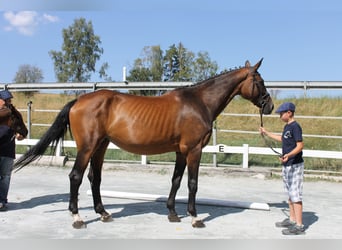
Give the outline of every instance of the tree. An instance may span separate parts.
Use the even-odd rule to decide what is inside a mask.
[[[214,76],[217,72],[218,68],[218,64],[214,61],[211,61],[208,52],[199,52],[197,55],[196,59],[194,60],[193,69],[194,74],[193,75],[193,81],[197,82],[200,81],[207,79]]]
[[[112,79],[106,72],[108,70],[109,66],[109,65],[106,61],[101,67],[99,71],[99,74],[100,78],[104,79],[106,81],[110,82],[114,81]]]
[[[177,46],[174,44],[170,46],[163,57],[163,52],[160,48],[160,46],[147,46],[143,48],[142,57],[135,59],[133,68],[129,72],[127,79],[129,81],[155,81],[159,82],[164,81],[201,81],[214,76],[217,72],[218,66],[216,62],[210,59],[208,52],[199,52],[195,57],[195,53],[185,48],[181,42]],[[143,95],[159,95],[165,91],[146,90],[144,91],[130,91],[131,93]]]
[[[42,82],[43,78],[43,74],[41,69],[37,67],[27,64],[22,64],[24,65],[20,65],[18,70],[14,78],[14,82],[17,83],[35,83]],[[27,98],[29,98],[33,96],[34,92],[35,91],[25,91],[24,93]]]
[[[162,80],[163,70],[163,53],[159,46],[144,46],[142,53],[142,57],[135,60],[133,68],[129,71],[129,75],[127,77],[128,81],[140,82],[144,81],[149,82],[154,81],[158,82]],[[161,93],[154,90],[140,90],[138,91],[130,91],[130,93],[142,95],[156,95]]]
[[[87,21],[83,18],[75,20],[73,24],[68,28],[62,30],[63,40],[62,51],[50,51],[48,55],[53,59],[56,76],[59,82],[86,82],[90,80],[91,74],[96,71],[95,67],[96,63],[100,58],[101,54],[103,54],[103,50],[100,46],[101,42],[100,37],[94,34],[93,26],[91,21]],[[102,72],[109,66],[102,66],[100,75],[104,76],[106,72]],[[78,95],[80,92],[76,92]]]
[[[177,47],[174,43],[166,52],[164,59],[164,81],[191,81],[192,77],[192,69],[191,65],[193,61],[194,57],[194,53],[188,50],[184,47],[182,43],[179,43]]]

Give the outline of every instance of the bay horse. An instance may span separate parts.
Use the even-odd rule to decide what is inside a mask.
[[[0,108],[0,124],[2,125],[6,125],[10,127],[11,127],[14,132],[19,134],[23,137],[26,137],[28,133],[28,130],[24,122],[21,114],[11,103]]]
[[[175,209],[175,197],[180,186],[186,165],[188,169],[188,201],[187,212],[193,218],[192,223],[193,227],[201,227],[205,226],[203,222],[197,218],[195,203],[198,181],[199,166],[203,147],[207,145],[211,136],[213,123],[218,116],[236,95],[240,95],[260,108],[262,113],[267,114],[271,113],[273,109],[273,102],[264,85],[264,81],[257,70],[262,63],[262,59],[252,67],[247,60],[244,67],[220,74],[191,86],[177,88],[160,96],[149,97],[132,95],[109,90],[100,90],[85,94],[66,104],[56,118],[54,122],[38,143],[16,161],[15,166],[18,170],[41,156],[50,144],[56,145],[58,140],[62,139],[67,130],[68,124],[77,146],[77,153],[74,165],[69,175],[70,183],[70,192],[69,209],[73,217],[73,228],[87,227],[79,215],[78,202],[78,192],[86,169],[90,160],[90,167],[88,175],[91,187],[95,212],[101,214],[101,221],[112,221],[112,216],[104,209],[100,192],[101,174],[104,157],[108,144],[112,142],[122,149],[132,153],[144,155],[159,154],[167,152],[176,152],[176,158],[170,193],[167,202],[169,213],[168,218],[171,223],[180,221]]]

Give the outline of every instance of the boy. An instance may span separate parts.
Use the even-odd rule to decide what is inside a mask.
[[[287,228],[281,231],[285,235],[294,235],[305,234],[305,230],[302,221],[302,212],[303,208],[302,195],[303,188],[304,166],[304,162],[302,156],[302,151],[304,146],[301,126],[294,120],[295,106],[292,102],[284,102],[275,112],[280,114],[280,119],[286,123],[283,130],[282,135],[277,135],[267,131],[265,128],[261,127],[259,132],[275,140],[282,142],[282,151],[283,155],[279,158],[283,165],[282,172],[284,186],[289,196],[288,200],[290,215],[287,219],[276,223],[276,227],[283,227]]]

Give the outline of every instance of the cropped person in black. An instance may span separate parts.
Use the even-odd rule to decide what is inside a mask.
[[[8,200],[7,198],[10,185],[11,175],[16,152],[15,151],[16,144],[15,143],[15,139],[20,140],[24,139],[24,136],[17,133],[10,127],[11,120],[3,114],[0,118],[0,212],[7,211],[8,207],[7,206]],[[0,110],[8,110],[8,106],[11,105],[12,94],[7,90],[0,90]]]

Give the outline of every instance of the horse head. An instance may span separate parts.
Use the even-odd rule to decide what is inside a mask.
[[[265,87],[263,78],[261,76],[258,71],[257,71],[261,64],[263,59],[262,59],[252,67],[249,62],[250,61],[246,61],[245,68],[248,69],[248,74],[246,78],[243,82],[241,89],[241,96],[251,101],[255,105],[260,108],[261,112],[264,114],[269,114],[273,111],[274,105],[272,99],[267,91],[266,87]]]
[[[28,130],[23,120],[21,113],[11,104],[7,106],[10,110],[11,111],[10,122],[9,126],[17,133],[23,136],[24,137],[26,137],[28,133]]]
[[[3,106],[1,107],[0,108],[0,125],[8,125],[9,127],[10,123],[10,120],[12,112],[11,111],[8,107],[4,106]]]

